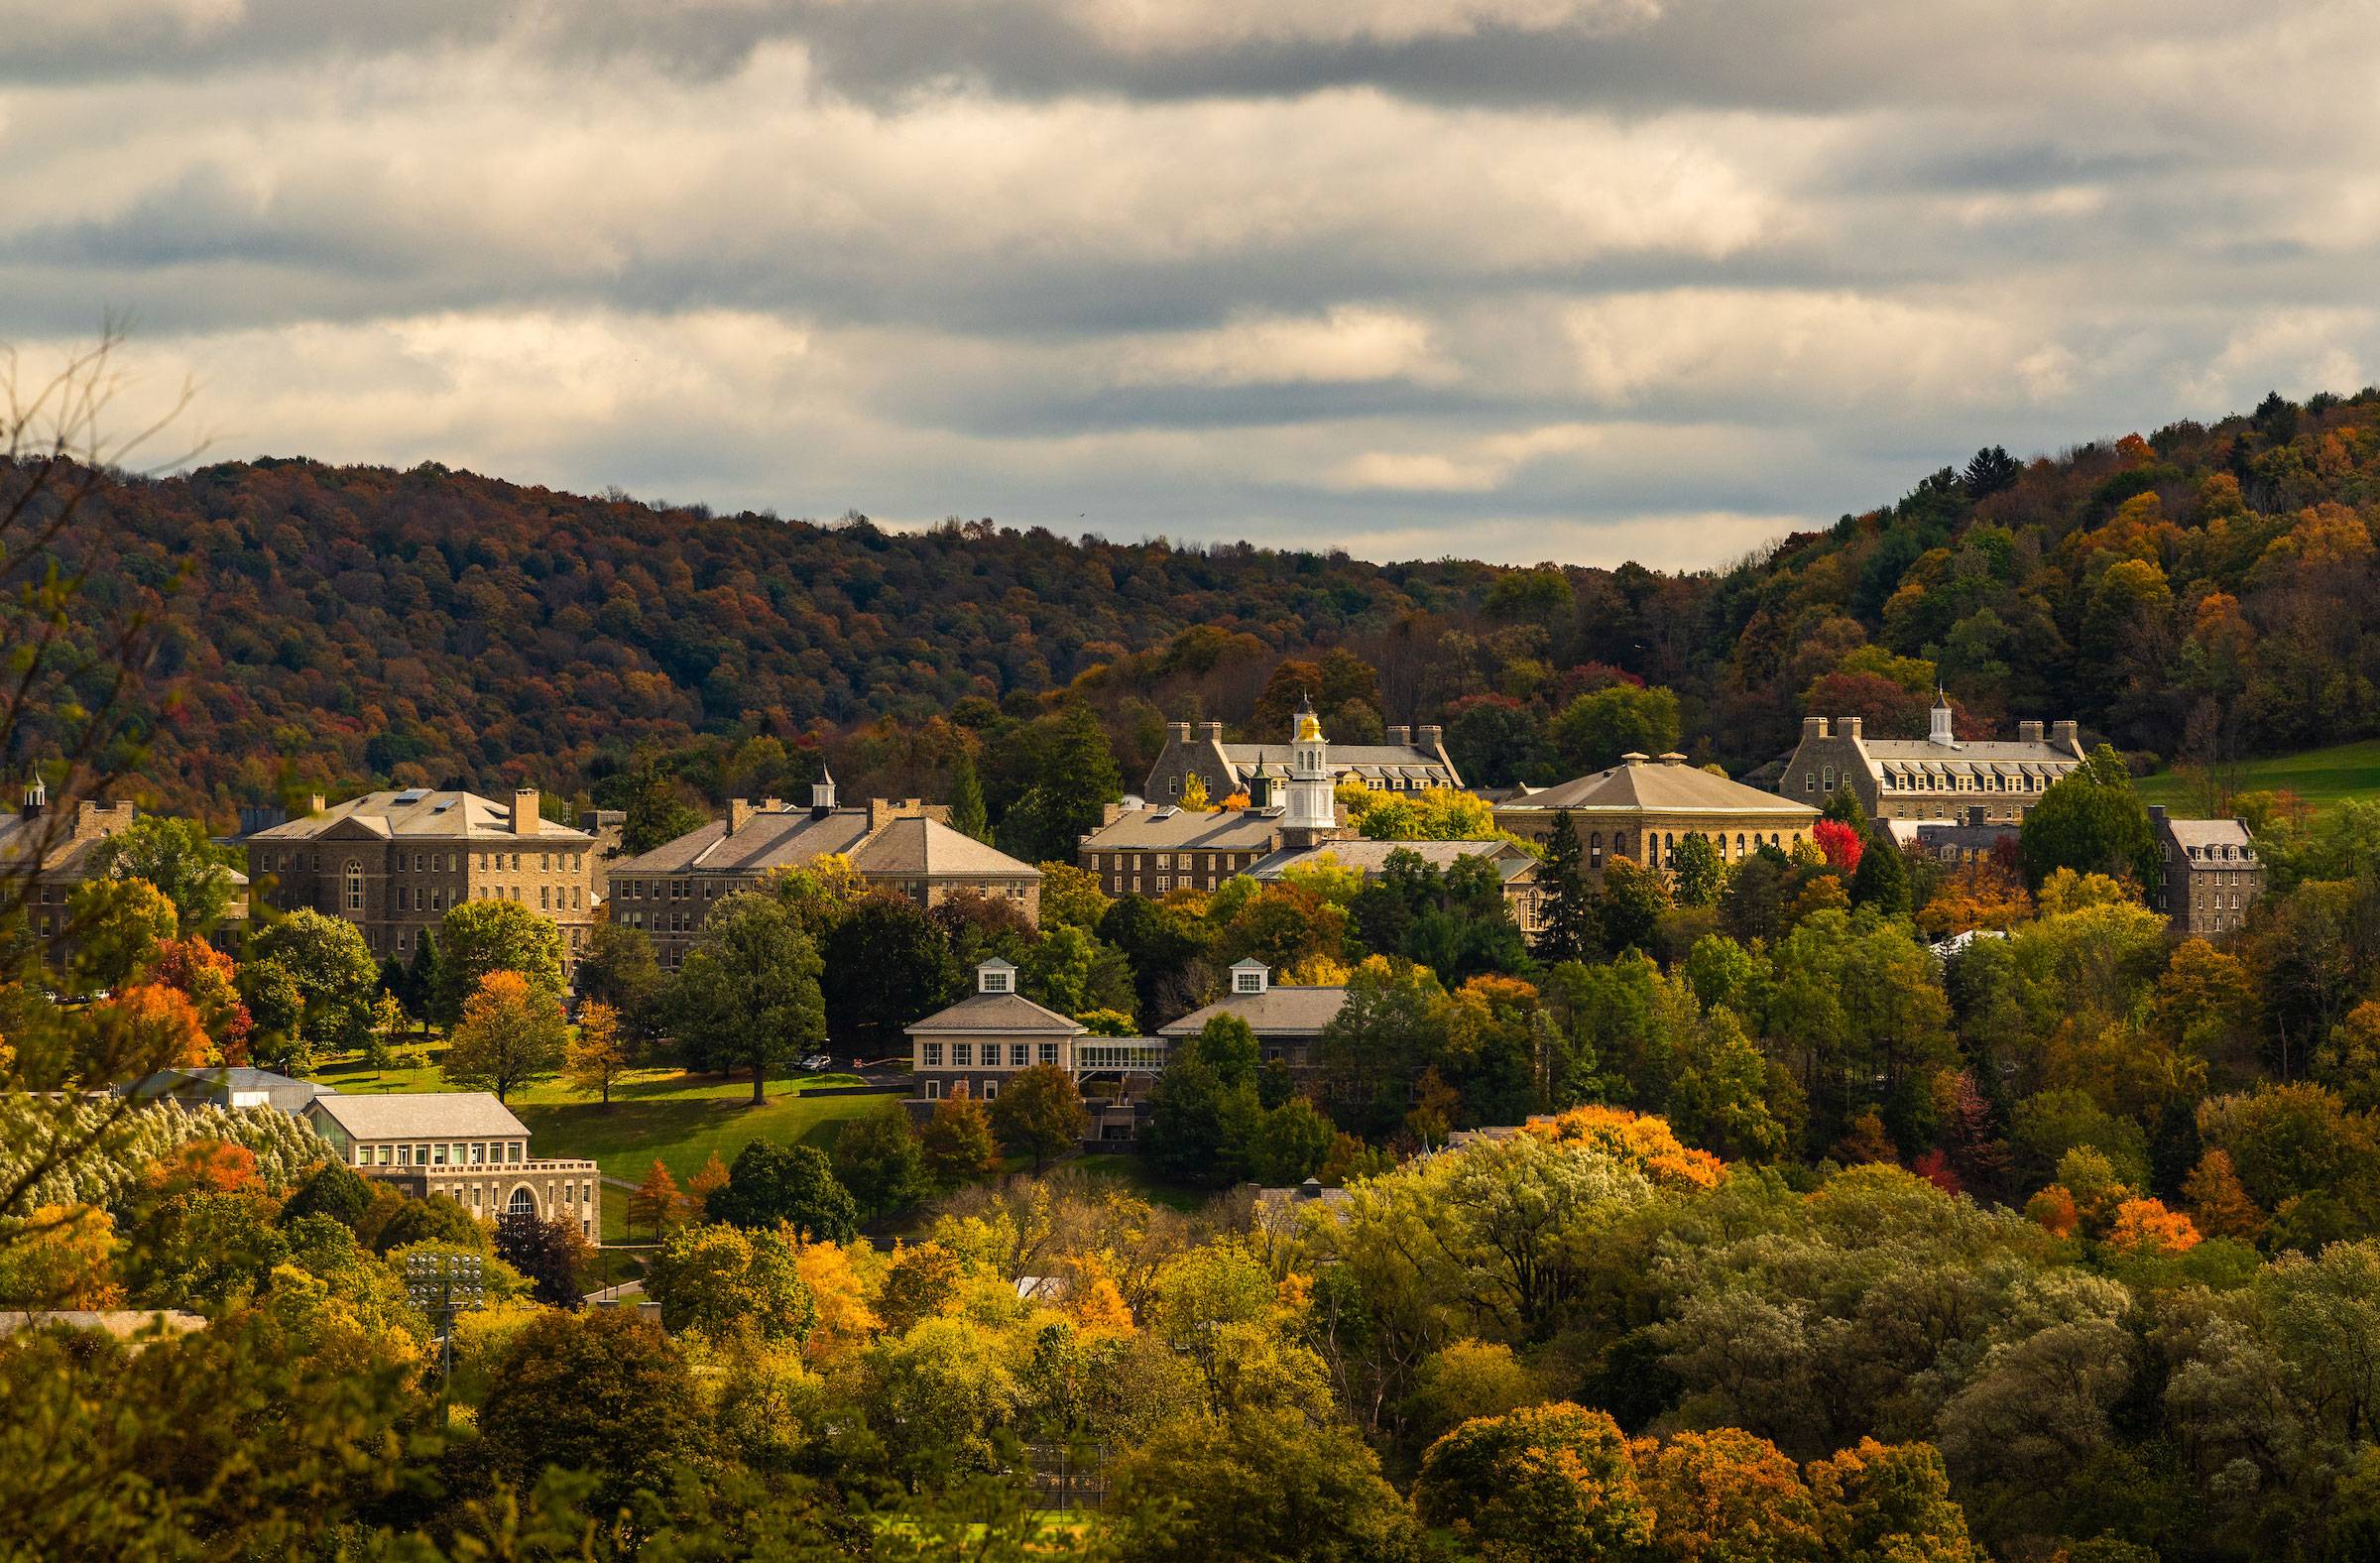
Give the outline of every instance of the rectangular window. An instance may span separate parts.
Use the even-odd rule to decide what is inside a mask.
[[[1010,1050],[1010,1062],[1012,1067],[1022,1068],[1030,1063],[1030,1043],[1011,1043]]]
[[[372,1164],[372,1152],[369,1146],[358,1144],[355,1148],[355,1164],[361,1166],[367,1166]]]
[[[1154,867],[1158,869],[1168,869],[1171,865],[1171,854],[1160,853],[1155,855],[1154,862]]]
[[[924,1098],[930,1101],[939,1100],[941,1096],[941,1084],[939,1080],[930,1079],[925,1082]]]
[[[967,1067],[973,1063],[973,1053],[972,1044],[965,1042],[953,1042],[952,1047],[952,1062],[955,1067]]]
[[[441,1142],[432,1146],[432,1165],[442,1166],[447,1164],[447,1153],[448,1147],[445,1143]]]
[[[484,1142],[473,1142],[470,1146],[470,1162],[474,1165],[483,1165],[486,1158],[486,1146]]]
[[[1059,1060],[1059,1044],[1052,1042],[1038,1043],[1039,1062],[1048,1065],[1056,1065]]]
[[[1011,976],[1009,972],[995,969],[982,973],[983,992],[990,994],[1004,994],[1010,991]]]
[[[938,1067],[942,1065],[944,1049],[942,1042],[928,1041],[921,1044],[922,1050],[921,1067]]]
[[[997,1098],[999,1089],[999,1081],[995,1079],[989,1079],[982,1082],[982,1098],[988,1102]]]

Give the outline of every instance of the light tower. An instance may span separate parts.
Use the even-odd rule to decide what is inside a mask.
[[[1335,834],[1337,824],[1333,778],[1328,760],[1328,744],[1309,698],[1303,701],[1293,720],[1292,756],[1286,786],[1286,805],[1281,823],[1284,837],[1309,845]]]

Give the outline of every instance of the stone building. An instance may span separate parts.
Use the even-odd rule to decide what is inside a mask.
[[[1255,1034],[1263,1062],[1280,1062],[1294,1073],[1308,1073],[1318,1065],[1314,1047],[1324,1029],[1345,1005],[1348,990],[1343,986],[1283,986],[1272,983],[1270,968],[1260,961],[1247,958],[1230,968],[1230,990],[1223,998],[1157,1028],[1157,1036],[1175,1044],[1198,1035],[1210,1020],[1227,1015],[1243,1020]]]
[[[1260,883],[1281,880],[1292,870],[1329,862],[1371,879],[1382,873],[1390,856],[1400,852],[1412,854],[1442,873],[1458,862],[1476,858],[1488,860],[1502,884],[1503,900],[1523,933],[1534,933],[1541,924],[1538,859],[1525,849],[1505,840],[1430,841],[1388,841],[1345,837],[1309,847],[1285,848],[1265,856],[1246,871]]]
[[[2021,822],[1993,818],[1991,808],[1980,804],[1968,806],[1952,820],[1924,820],[1890,817],[1876,822],[1894,844],[1940,862],[1960,864],[1990,858],[1996,851],[2012,850],[2021,833]]]
[[[2041,721],[2020,722],[2015,742],[1956,739],[1948,700],[1938,696],[1926,740],[1869,739],[1860,717],[1805,717],[1802,738],[1778,783],[1782,795],[1821,807],[1840,786],[1849,785],[1870,819],[1962,820],[1980,807],[1987,823],[2019,823],[2046,787],[2084,763],[2077,722],[2051,723],[2046,739]]]
[[[1017,968],[996,957],[976,966],[976,992],[905,1028],[912,1044],[912,1081],[921,1110],[961,1091],[985,1102],[996,1101],[1005,1082],[1026,1067],[1051,1064],[1072,1076],[1092,1115],[1091,1140],[1117,1141],[1133,1139],[1147,1088],[1163,1070],[1167,1046],[1158,1038],[1094,1036],[1081,1023],[1029,1000],[1017,992]]]
[[[47,788],[37,773],[25,785],[17,814],[0,817],[0,874],[23,892],[26,925],[38,940],[45,960],[61,968],[72,956],[67,904],[75,889],[96,872],[95,848],[108,837],[129,826],[141,815],[130,801],[77,800],[71,811],[50,807]],[[233,924],[245,918],[247,877],[226,869],[232,883],[232,899],[223,920]]]
[[[2243,819],[2173,818],[2163,804],[2149,806],[2152,829],[2164,860],[2163,880],[2153,896],[2156,908],[2167,913],[2176,932],[2187,936],[2211,937],[2238,931],[2265,886],[2265,868]]]
[[[1160,897],[1177,888],[1211,890],[1277,851],[1282,844],[1281,808],[1207,811],[1187,810],[1171,804],[1131,807],[1110,804],[1100,828],[1080,838],[1078,865],[1098,877],[1103,891],[1112,898],[1132,895]]]
[[[1037,927],[1041,872],[948,826],[946,806],[877,799],[862,807],[840,806],[831,775],[813,786],[811,804],[798,808],[774,798],[730,800],[728,815],[641,855],[617,860],[608,866],[610,919],[648,932],[662,967],[674,970],[693,946],[705,916],[721,897],[756,887],[770,872],[806,866],[822,855],[841,855],[873,887],[897,892],[928,908],[961,894],[1012,902]]]
[[[1498,804],[1493,812],[1500,828],[1531,841],[1544,842],[1559,815],[1569,815],[1581,845],[1583,869],[1594,874],[1611,859],[1627,859],[1667,873],[1679,841],[1696,834],[1711,836],[1724,862],[1737,863],[1765,844],[1787,850],[1807,838],[1821,811],[1687,764],[1683,754],[1667,753],[1655,761],[1640,753],[1629,753],[1620,765]]]
[[[333,1154],[363,1175],[392,1183],[414,1198],[446,1195],[489,1224],[504,1214],[528,1214],[572,1224],[591,1242],[600,1237],[600,1167],[589,1159],[540,1159],[530,1154],[528,1129],[493,1095],[476,1091],[356,1096],[326,1092],[305,1104],[299,1115],[332,1148]]]
[[[411,788],[376,791],[329,806],[316,794],[306,816],[256,830],[242,838],[251,878],[269,904],[285,912],[306,906],[356,923],[375,957],[409,959],[421,931],[435,928],[447,910],[470,900],[509,900],[553,922],[561,933],[565,971],[573,969],[598,910],[601,881],[594,835],[541,817],[538,789],[517,789],[509,805],[463,790]]]
[[[1296,736],[1288,743],[1226,743],[1221,722],[1176,723],[1149,774],[1142,794],[1153,804],[1180,800],[1191,775],[1201,778],[1211,803],[1245,791],[1252,808],[1284,803],[1296,755]],[[1330,745],[1331,782],[1354,779],[1374,789],[1409,791],[1435,786],[1461,787],[1460,774],[1446,752],[1438,725],[1387,727],[1382,745]],[[1310,706],[1298,714],[1311,717]]]

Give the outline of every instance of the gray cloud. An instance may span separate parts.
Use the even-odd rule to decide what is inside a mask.
[[[2366,0],[2259,12],[2212,0],[2119,0],[2048,11],[1999,0],[1913,7],[1876,0],[393,0],[365,9],[295,0],[0,1],[0,334],[39,355],[129,309],[154,383],[195,375],[214,456],[264,450],[395,463],[430,458],[540,482],[920,522],[957,512],[1121,536],[1240,537],[1407,554],[1718,560],[1774,531],[1878,502],[1984,441],[2035,450],[2322,388],[2349,390],[2380,373],[2380,115],[2369,92],[2380,55]]]

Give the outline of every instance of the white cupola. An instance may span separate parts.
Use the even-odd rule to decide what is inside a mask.
[[[1959,747],[1953,728],[1953,712],[1946,695],[1938,684],[1937,699],[1932,709],[1929,741],[1935,745],[1954,749]]]
[[[978,963],[978,990],[980,994],[1001,995],[1015,993],[1015,976],[1018,969],[1012,963],[997,956]]]
[[[1260,995],[1267,991],[1269,984],[1269,966],[1250,957],[1236,963],[1231,969],[1232,990],[1235,995]]]
[[[1337,825],[1333,779],[1328,758],[1328,744],[1309,698],[1302,701],[1293,719],[1292,756],[1286,787],[1285,810],[1281,822],[1283,830],[1333,831]]]
[[[821,778],[812,784],[812,809],[822,811],[833,810],[836,806],[836,784],[830,770],[822,768]]]

